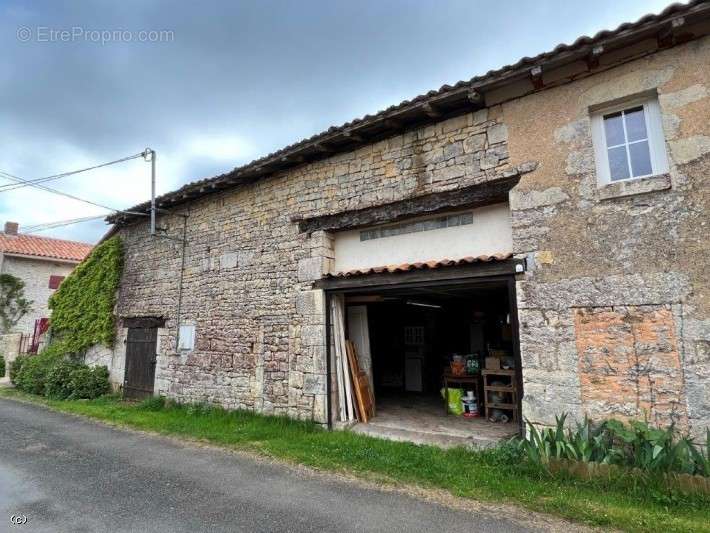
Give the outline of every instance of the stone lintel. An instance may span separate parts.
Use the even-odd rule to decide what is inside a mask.
[[[400,201],[368,208],[321,216],[297,221],[301,232],[310,233],[321,230],[330,231],[336,231],[392,222],[405,218],[435,213],[458,207],[478,207],[508,201],[508,193],[518,182],[521,175],[517,173],[512,176],[500,178],[466,187],[438,193],[433,193]]]

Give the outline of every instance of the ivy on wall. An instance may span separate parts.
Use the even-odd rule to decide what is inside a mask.
[[[114,307],[123,264],[123,248],[121,240],[116,235],[95,247],[90,254],[61,284],[59,288],[49,299],[49,307],[52,311],[50,321],[53,340],[50,350],[69,354],[80,354],[93,345],[102,344],[112,348],[115,336],[115,322]]]

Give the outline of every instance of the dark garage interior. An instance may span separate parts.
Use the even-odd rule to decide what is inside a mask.
[[[346,295],[346,307],[365,306],[371,362],[371,379],[374,390],[376,415],[368,425],[370,434],[380,427],[403,431],[447,435],[451,437],[495,440],[517,432],[519,401],[510,299],[507,282],[503,281],[474,284],[391,289]],[[473,396],[474,412],[464,412],[461,400]],[[443,391],[446,377],[450,389],[446,395]]]

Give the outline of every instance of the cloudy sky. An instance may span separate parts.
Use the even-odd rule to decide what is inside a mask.
[[[0,170],[29,180],[121,158],[151,147],[158,152],[158,190],[164,193],[188,182],[223,172],[325,129],[428,91],[547,50],[558,44],[664,9],[667,0],[528,1],[440,0],[343,1],[338,0],[186,2],[136,1],[0,1]],[[149,198],[149,165],[140,159],[45,184],[111,208],[127,208]],[[101,208],[33,188],[6,189],[11,181],[0,177],[0,222],[13,219],[23,227],[105,213]],[[99,220],[44,231],[43,235],[95,242],[108,228]]]

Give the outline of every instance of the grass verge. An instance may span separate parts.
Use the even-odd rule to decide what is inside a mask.
[[[102,398],[95,400],[51,400],[0,387],[0,397],[13,398],[42,404],[59,411],[76,414],[136,429],[199,440],[229,448],[244,450],[325,470],[349,473],[371,478],[375,476],[393,483],[412,484],[446,490],[455,496],[499,503],[510,503],[596,526],[617,528],[630,531],[661,531],[665,533],[685,531],[710,531],[710,500],[703,497],[672,494],[658,486],[641,485],[626,478],[606,480],[583,481],[564,476],[554,477],[520,460],[509,447],[482,452],[460,449],[442,450],[434,447],[387,441],[348,432],[329,432],[309,423],[239,411],[229,411],[201,406],[167,405],[157,400],[140,404],[124,402],[114,398]]]

